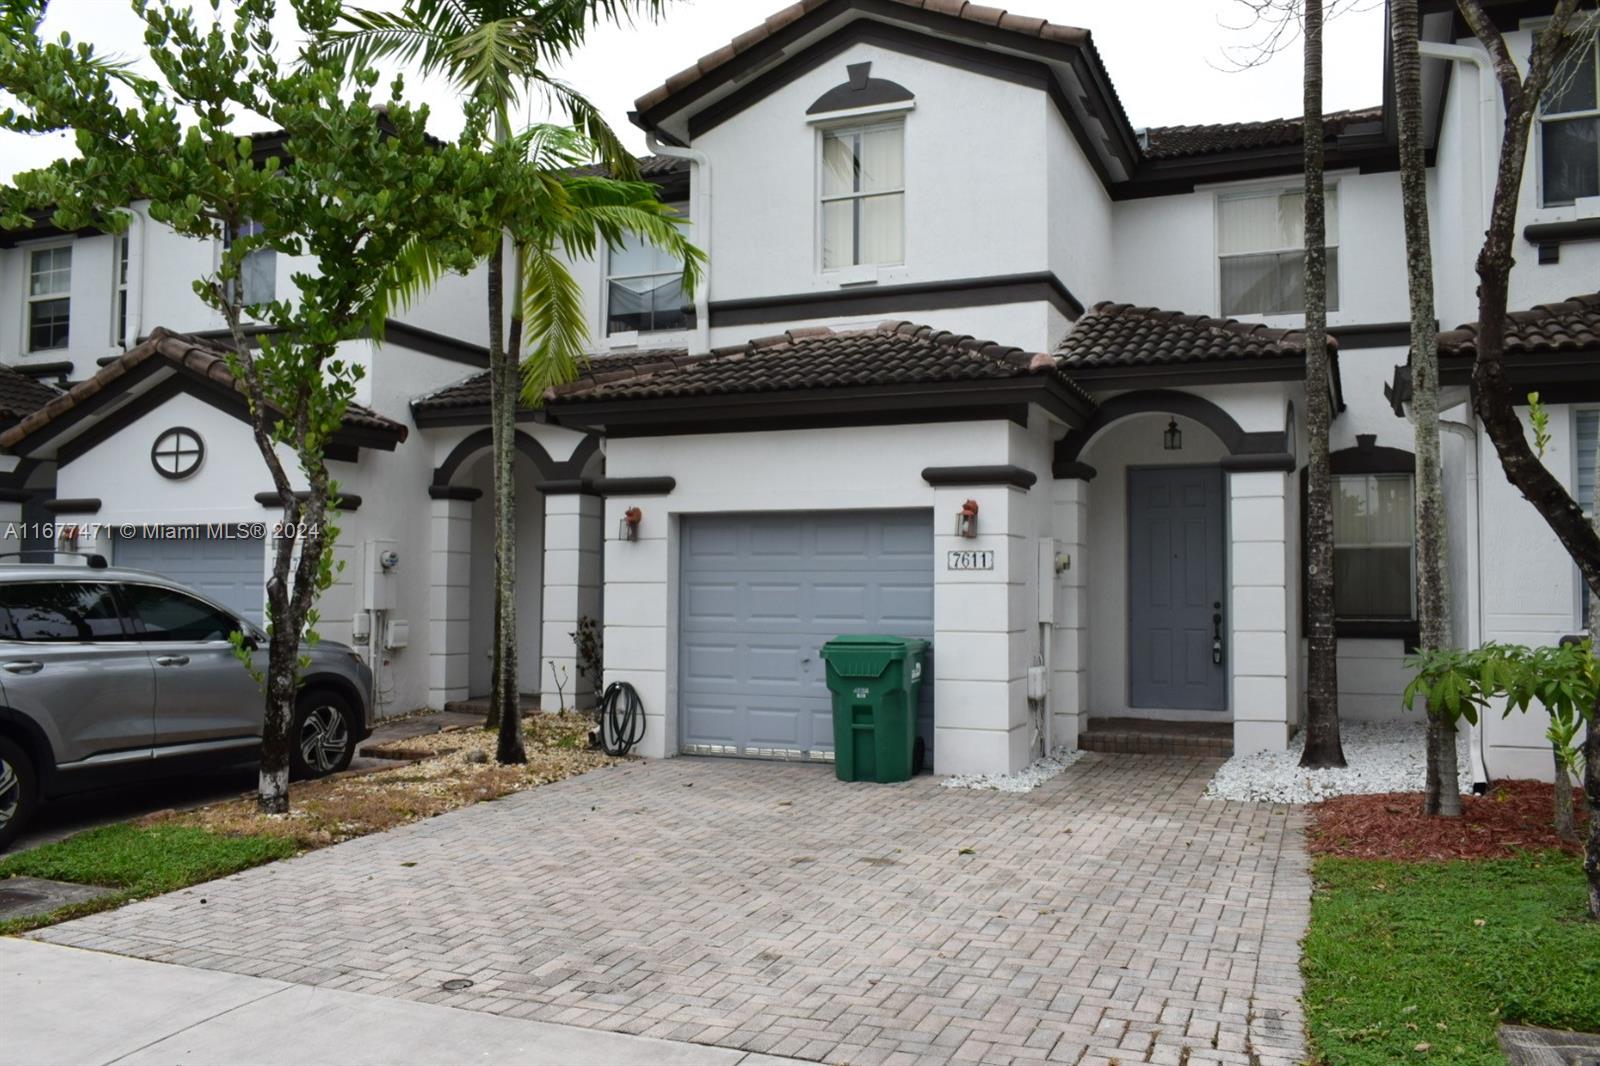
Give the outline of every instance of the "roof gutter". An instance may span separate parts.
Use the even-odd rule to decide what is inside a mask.
[[[709,300],[712,264],[712,228],[711,208],[712,174],[709,157],[703,152],[685,147],[665,144],[652,128],[646,134],[647,146],[651,152],[665,157],[686,160],[692,165],[690,219],[693,241],[706,256],[707,267],[695,294],[696,332],[691,354],[707,354],[711,349]]]

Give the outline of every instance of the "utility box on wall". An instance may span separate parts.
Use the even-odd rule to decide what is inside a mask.
[[[362,547],[357,584],[359,601],[356,609],[363,611],[386,611],[394,609],[401,560],[394,540],[372,540],[364,543]]]
[[[1044,538],[1038,541],[1038,575],[1037,596],[1038,608],[1037,621],[1041,624],[1053,624],[1055,620],[1057,591],[1066,570],[1070,565],[1070,559],[1063,551],[1059,542],[1052,538]]]

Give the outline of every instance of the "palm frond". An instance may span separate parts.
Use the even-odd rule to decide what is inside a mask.
[[[599,109],[576,88],[560,80],[546,75],[541,71],[533,71],[530,79],[541,91],[552,108],[559,108],[569,115],[574,126],[581,130],[594,146],[597,154],[613,176],[626,180],[634,180],[640,176],[637,159],[621,140]]]
[[[525,247],[521,250],[523,288],[520,299],[526,357],[521,365],[524,402],[534,407],[543,406],[547,390],[576,379],[589,335],[581,285],[551,247]]]
[[[371,280],[372,301],[369,328],[374,337],[381,340],[385,325],[395,312],[409,308],[432,288],[448,270],[446,264],[437,257],[435,246],[416,238],[409,241],[399,256],[392,260],[380,274]]]

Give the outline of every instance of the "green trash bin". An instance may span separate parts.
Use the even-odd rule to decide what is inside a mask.
[[[826,643],[820,653],[826,664],[827,685],[832,693],[836,774],[840,780],[888,783],[907,780],[918,770],[920,744],[917,735],[918,702],[928,646],[926,640],[877,635],[842,635]]]

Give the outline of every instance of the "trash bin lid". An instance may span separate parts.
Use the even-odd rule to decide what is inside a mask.
[[[848,634],[835,637],[822,646],[821,655],[841,676],[872,677],[880,675],[891,662],[908,658],[923,651],[928,643],[923,639],[869,634]]]

